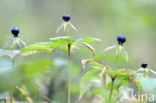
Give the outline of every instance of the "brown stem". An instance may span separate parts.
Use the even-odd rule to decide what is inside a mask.
[[[111,102],[112,95],[114,87],[114,83],[115,79],[116,78],[112,77],[112,82],[111,89],[109,97],[109,101]]]
[[[69,68],[68,72],[69,70],[68,79],[68,103],[70,103],[71,95],[71,75],[70,70],[71,56],[71,44],[72,43],[68,42],[68,52],[69,64]]]
[[[68,46],[68,51],[69,61],[70,63],[71,51],[71,43],[69,41]]]

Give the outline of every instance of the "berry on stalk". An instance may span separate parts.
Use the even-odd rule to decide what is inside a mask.
[[[11,29],[11,33],[15,36],[13,37],[18,37],[19,32],[20,32],[19,28],[15,27]]]
[[[144,61],[141,65],[142,68],[146,68],[148,65],[149,64],[145,62]]]
[[[124,45],[122,44],[126,42],[126,36],[122,35],[118,35],[117,38],[118,44],[120,45]]]
[[[65,15],[62,16],[62,19],[66,22],[68,22],[70,19],[70,15],[65,14]]]

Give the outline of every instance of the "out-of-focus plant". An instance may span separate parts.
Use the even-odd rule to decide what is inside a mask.
[[[4,48],[13,49],[18,49],[26,46],[26,44],[19,36],[20,31],[19,28],[15,27],[11,29],[11,34],[12,32],[13,37],[10,37],[4,45]]]
[[[109,91],[109,97],[106,97],[105,99],[110,102],[112,102],[114,101],[111,101],[113,92],[114,90],[117,91],[119,87],[126,84],[130,82],[130,81],[135,82],[135,75],[137,74],[130,69],[119,69],[118,66],[118,61],[120,57],[124,57],[127,62],[128,60],[128,54],[124,46],[123,45],[124,42],[126,42],[126,37],[123,35],[118,35],[117,38],[118,44],[107,48],[104,50],[106,51],[114,49],[116,50],[115,55],[115,65],[113,70],[111,67],[105,65],[101,62],[95,59],[88,59],[82,60],[82,68],[84,69],[88,63],[93,65],[93,69],[90,70],[86,73],[85,73],[81,79],[80,86],[81,89],[80,94],[80,100],[84,94],[85,94],[86,90],[87,92],[91,86],[91,85],[90,81],[92,81],[96,80],[97,77],[100,72],[101,83],[106,90],[107,91]],[[116,94],[115,92],[114,94]]]
[[[60,48],[61,50],[66,52],[68,56],[68,65],[69,63],[68,70],[68,103],[71,103],[71,92],[73,88],[77,88],[76,86],[72,88],[72,75],[71,73],[73,65],[71,63],[71,56],[72,52],[80,47],[77,46],[80,46],[88,48],[91,52],[94,58],[90,59],[84,59],[80,62],[82,62],[82,67],[81,72],[85,69],[87,64],[91,64],[92,65],[92,69],[91,69],[83,75],[80,81],[80,93],[79,100],[83,97],[86,92],[90,89],[92,85],[100,83],[99,84],[102,86],[97,86],[101,88],[96,88],[90,92],[92,93],[90,94],[97,94],[99,93],[105,96],[104,100],[105,102],[114,103],[120,99],[120,97],[116,95],[118,94],[121,87],[131,83],[136,85],[139,89],[140,91],[145,92],[146,92],[146,88],[143,87],[144,84],[143,81],[146,80],[152,81],[151,77],[152,76],[147,74],[151,73],[155,76],[156,72],[151,69],[147,68],[148,64],[144,61],[141,65],[141,68],[136,71],[128,68],[120,68],[119,66],[119,62],[121,58],[125,60],[124,61],[128,62],[128,54],[124,45],[126,41],[126,36],[122,35],[121,34],[117,36],[117,40],[118,44],[109,47],[104,50],[105,51],[104,53],[108,51],[115,50],[115,54],[112,58],[114,59],[114,64],[115,64],[113,68],[104,64],[103,62],[95,58],[95,48],[89,43],[96,42],[101,42],[101,40],[96,38],[90,37],[89,36],[79,39],[72,39],[70,35],[68,27],[69,28],[70,27],[76,31],[78,30],[71,24],[70,19],[71,19],[70,15],[62,15],[63,23],[58,27],[57,31],[58,33],[61,29],[62,30],[66,33],[66,36],[58,36],[53,38],[49,38],[49,42],[39,42],[27,46],[24,41],[23,41],[19,38],[19,34],[20,30],[16,27],[10,30],[13,35],[13,38],[9,39],[6,43],[4,47],[7,48],[7,49],[0,49],[0,56],[4,56],[5,55],[9,56],[12,60],[11,80],[10,97],[10,103],[14,102],[13,101],[14,90],[14,57],[18,54],[25,56],[42,52],[51,53],[55,52],[54,48]],[[31,64],[27,64],[27,66],[24,64],[22,65],[24,69],[20,69],[19,73],[23,72],[23,75],[28,78],[26,79],[31,79],[30,83],[35,83],[34,80],[36,80],[34,75],[38,74],[38,75],[43,73],[46,69],[44,69],[48,66],[50,66],[53,64],[51,60],[40,60]],[[30,97],[27,91],[22,88],[18,86],[16,87],[19,91],[25,98],[28,102],[28,103],[32,103],[34,101]],[[23,84],[27,84],[22,81],[22,78],[21,81]],[[13,50],[6,50],[9,49],[8,48]],[[103,99],[100,100],[103,101]]]
[[[146,74],[150,74],[148,73],[156,75],[156,72],[153,70],[149,68],[146,67],[148,67],[148,63],[144,62],[141,64],[141,68],[137,70],[137,73],[139,73],[143,72],[144,76],[144,77],[149,75]]]
[[[95,42],[101,42],[101,40],[96,38],[91,37],[87,37],[80,39],[75,40],[73,39],[69,36],[69,32],[68,28],[70,27],[77,31],[77,29],[69,22],[71,18],[70,15],[63,15],[62,20],[63,18],[63,23],[59,26],[57,32],[62,29],[64,30],[67,36],[60,36],[53,38],[49,38],[50,42],[39,42],[26,47],[26,48],[21,49],[23,50],[22,54],[25,55],[27,55],[35,53],[39,51],[45,51],[50,52],[54,51],[53,48],[57,48],[57,47],[66,52],[67,52],[68,55],[69,67],[70,69],[71,60],[71,54],[74,50],[78,48],[78,46],[82,46],[88,48],[92,53],[94,57],[95,53],[95,49],[88,43]],[[68,81],[68,103],[70,103],[71,95],[70,97],[71,87],[71,75],[70,70],[69,68],[68,76],[69,74]]]
[[[26,92],[25,90],[19,87],[16,87],[22,94],[26,99],[28,102],[28,103],[32,103],[32,100]]]
[[[44,98],[48,99],[42,94],[42,91],[40,89],[43,84],[40,84],[43,82],[42,79],[43,78],[47,75],[51,73],[51,68],[55,67],[54,66],[54,64],[52,60],[50,59],[41,59],[33,61],[26,63],[28,62],[22,63],[19,65],[18,66],[16,74],[17,80],[18,81],[17,84],[16,89],[17,87],[18,91],[16,91],[16,95],[21,93],[23,96],[28,102],[29,103],[40,101],[42,100],[40,99],[46,99]],[[20,93],[17,92],[20,91]],[[26,96],[25,94],[26,92]],[[21,77],[23,78],[20,78]],[[33,102],[30,102],[31,101]]]
[[[58,32],[62,30],[65,30],[63,31],[67,33],[65,34],[68,34],[68,27],[70,27],[76,31],[77,31],[76,27],[70,22],[71,17],[69,17],[71,16],[66,14],[62,16],[63,22],[58,28],[57,31]]]
[[[26,47],[26,43],[19,38],[19,34],[20,30],[16,27],[11,29],[11,33],[13,34],[13,38],[12,38],[8,41],[6,42],[4,47],[7,49],[0,49],[0,56],[4,56],[5,55],[9,56],[12,60],[11,78],[11,82],[10,95],[10,103],[14,102],[13,101],[14,89],[14,70],[15,72],[14,67],[15,63],[14,58],[17,54],[20,54],[25,56],[36,53],[41,52],[50,52],[48,53],[54,52],[54,49],[43,46],[30,46],[24,51],[20,48],[22,48]],[[28,102],[31,103],[33,102],[29,99],[31,98],[25,97]],[[19,89],[21,87],[18,87],[18,88],[19,92],[23,88]],[[35,67],[32,69],[36,68],[38,67]],[[10,49],[12,50],[7,50]],[[42,67],[41,64],[40,66]],[[22,93],[24,92],[20,92]]]
[[[10,95],[10,103],[14,102],[13,101],[13,93],[14,89],[13,91],[14,87],[14,64],[15,60],[14,62],[14,57],[22,51],[18,50],[19,49],[26,46],[26,43],[22,40],[19,38],[19,34],[20,32],[19,28],[15,27],[11,29],[11,32],[13,36],[13,38],[11,38],[5,43],[4,48],[6,49],[0,49],[0,56],[4,56],[5,55],[9,56],[12,60],[11,76],[11,80]],[[8,50],[8,49],[12,49],[13,50]]]
[[[156,84],[155,82],[156,80],[155,76],[156,78],[156,72],[153,70],[149,68],[148,67],[148,63],[147,62],[143,62],[141,65],[141,68],[136,71],[138,76],[137,77],[139,82],[138,83],[140,91],[144,93],[151,94],[154,96],[156,96],[155,88]],[[155,101],[156,100],[152,101],[155,102]]]
[[[143,83],[144,78],[145,80],[149,78],[150,80],[151,73],[155,75],[156,75],[156,72],[151,69],[147,68],[148,64],[145,62],[144,61],[141,65],[141,68],[136,71],[131,69],[125,68],[119,68],[118,65],[119,58],[124,58],[126,62],[127,60],[128,62],[128,54],[124,46],[123,45],[126,41],[126,37],[123,35],[118,35],[117,38],[118,44],[107,48],[104,50],[106,51],[115,49],[116,50],[114,58],[115,64],[114,69],[113,69],[110,67],[105,65],[100,61],[99,61],[96,59],[86,59],[82,60],[82,68],[83,70],[86,66],[86,64],[90,64],[93,65],[91,70],[90,70],[83,75],[80,81],[80,95],[79,99],[81,99],[84,95],[90,88],[94,83],[96,80],[96,83],[98,83],[97,81],[100,80],[100,83],[104,89],[103,90],[102,89],[103,93],[99,92],[96,93],[104,94],[105,98],[104,99],[105,102],[114,103],[121,100],[119,99],[122,97],[117,96],[118,91],[119,93],[119,88],[126,85],[127,83],[133,84],[133,83],[138,87],[139,91],[143,91],[144,92],[145,89]],[[107,96],[108,94],[109,92],[109,96]],[[150,75],[147,74],[150,73]],[[112,98],[113,95],[113,100]],[[143,89],[144,87],[144,90]]]

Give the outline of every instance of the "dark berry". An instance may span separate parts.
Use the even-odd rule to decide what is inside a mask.
[[[11,33],[15,36],[13,37],[18,37],[19,32],[20,32],[19,28],[15,27],[11,29]]]
[[[122,35],[118,35],[117,38],[118,43],[121,45],[123,45],[124,42],[126,42],[126,36]]]
[[[63,15],[62,19],[67,22],[68,21],[70,20],[70,15],[64,14],[66,15]]]
[[[145,62],[144,61],[141,65],[142,68],[146,68],[148,65],[149,64]]]

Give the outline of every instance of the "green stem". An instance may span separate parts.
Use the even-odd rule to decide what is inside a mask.
[[[115,63],[114,72],[117,68],[118,61],[119,51],[119,44],[117,47],[117,51],[115,61]]]
[[[109,97],[109,101],[111,102],[112,95],[114,87],[114,82],[115,78],[112,78],[112,82],[111,89]]]
[[[117,45],[116,55],[115,62],[114,72],[113,71],[112,82],[111,89],[109,97],[110,103],[111,101],[112,95],[114,87],[114,79],[115,81],[114,73],[115,72],[117,68],[118,62],[118,60],[119,56],[118,58],[119,54],[119,45]]]
[[[12,59],[12,63],[11,74],[11,81],[10,94],[10,103],[13,103],[13,95],[14,83],[14,74],[13,69],[14,71],[13,67],[14,69],[14,59]]]
[[[66,27],[66,35],[68,35],[68,24]]]
[[[68,59],[69,63],[68,76],[68,103],[70,103],[71,97],[71,75],[70,71],[71,59],[71,42],[68,42]],[[68,24],[66,27],[66,35],[68,35]]]
[[[144,69],[144,78],[146,74],[145,68]]]
[[[70,71],[71,59],[71,43],[69,41],[68,46],[68,57],[69,63],[68,76],[68,103],[70,103],[71,95],[71,75]]]

